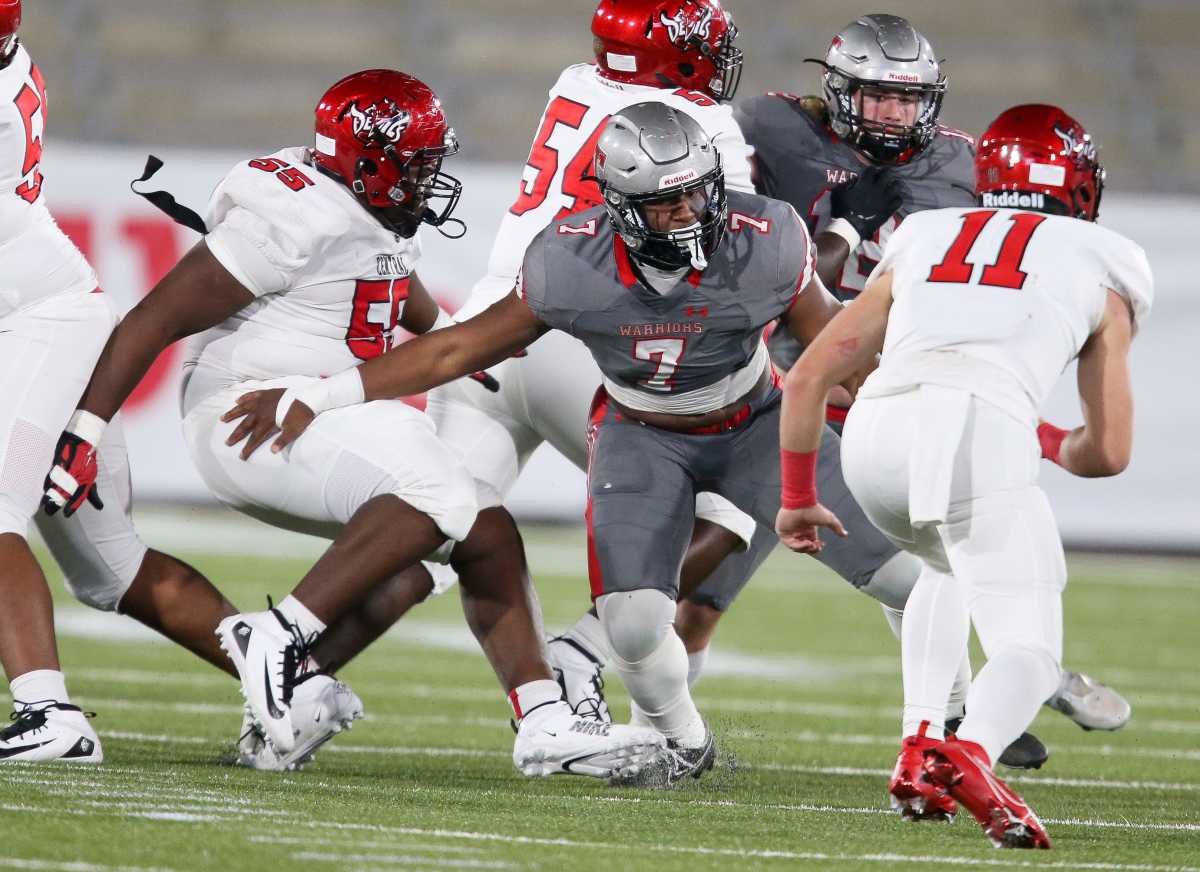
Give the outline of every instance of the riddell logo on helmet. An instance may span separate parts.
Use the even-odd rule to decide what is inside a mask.
[[[351,116],[353,133],[361,142],[368,143],[380,136],[393,144],[398,143],[411,121],[411,113],[397,108],[392,101],[385,99],[362,110],[356,103],[351,103],[346,112]]]
[[[678,185],[691,180],[697,177],[697,173],[695,169],[691,169],[677,174],[661,177],[658,186],[659,190]]]
[[[689,20],[690,16],[685,5],[681,5],[673,17],[667,17],[665,12],[660,13],[660,23],[667,28],[669,40],[674,44],[683,45],[695,38],[703,40],[709,39],[713,13],[712,9],[705,8],[695,20]]]
[[[896,81],[910,83],[920,83],[920,77],[915,74],[901,73],[889,71],[886,77],[888,81]]]
[[[1021,208],[1042,209],[1045,205],[1045,198],[1043,194],[1012,191],[1005,191],[1001,192],[984,192],[981,197],[981,204],[985,206],[1004,208]]]

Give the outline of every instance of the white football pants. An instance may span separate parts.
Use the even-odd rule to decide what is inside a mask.
[[[43,483],[53,461],[55,447],[89,381],[96,362],[118,318],[104,294],[100,293],[73,293],[44,298],[12,313],[0,316],[0,533],[28,534],[28,523],[38,509],[43,491]]]
[[[966,392],[926,385],[908,392],[879,398],[858,398],[843,430],[842,461],[846,483],[870,520],[895,544],[921,558],[927,566],[906,606],[902,641],[906,720],[921,718],[940,721],[954,673],[967,643],[968,615],[989,660],[972,687],[959,737],[981,742],[993,758],[1023,731],[1058,685],[1062,646],[1061,594],[1067,579],[1061,540],[1047,498],[1036,482],[1040,452],[1034,428]]]

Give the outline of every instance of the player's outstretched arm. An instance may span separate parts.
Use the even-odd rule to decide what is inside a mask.
[[[173,342],[215,326],[254,300],[253,294],[240,284],[210,252],[202,240],[122,319],[111,334],[80,402],[80,408],[106,421],[110,420],[140,381],[159,354]]]
[[[863,239],[872,239],[903,203],[898,181],[886,166],[866,168],[856,179],[830,190],[831,224],[814,238],[818,256],[817,271],[826,286],[835,286],[847,260]]]
[[[846,532],[835,515],[819,503],[816,488],[816,463],[824,422],[825,405],[830,388],[868,367],[882,346],[891,304],[891,276],[889,272],[871,283],[853,306],[845,307],[808,344],[804,353],[786,377],[781,418],[781,508],[776,521],[776,531],[786,546],[802,553],[815,553],[821,549],[817,528],[822,525],[845,537]],[[818,319],[823,311],[815,307],[811,313],[798,313],[793,317]],[[793,307],[800,306],[808,293],[806,289]]]
[[[279,435],[271,445],[272,452],[280,452],[297,439],[320,412],[362,402],[414,395],[501,362],[539,338],[549,327],[540,321],[514,292],[469,320],[424,334],[373,359],[327,379],[314,379],[303,388],[250,392],[241,396],[234,407],[221,416],[224,421],[241,420],[227,441],[231,445],[247,439],[240,456],[245,459],[279,428]]]
[[[216,259],[201,240],[120,323],[110,335],[78,407],[58,441],[51,466],[44,481],[43,509],[50,515],[61,509],[68,518],[88,500],[99,510],[104,506],[95,489],[97,475],[96,448],[107,424],[163,350],[176,340],[214,326],[252,301],[254,297]]]
[[[1104,316],[1099,327],[1090,337],[1079,355],[1077,379],[1085,425],[1067,433],[1043,424],[1039,429],[1044,455],[1074,474],[1083,477],[1102,477],[1115,475],[1126,469],[1131,456],[1133,433],[1133,398],[1127,359],[1133,333],[1133,323],[1128,304],[1116,292],[1108,290]],[[1047,429],[1059,434],[1056,439],[1048,439]]]

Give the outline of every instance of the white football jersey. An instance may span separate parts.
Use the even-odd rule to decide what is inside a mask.
[[[38,300],[63,293],[89,293],[98,286],[97,277],[83,256],[56,224],[45,204],[42,188],[44,180],[40,168],[46,121],[46,90],[42,75],[23,46],[18,44],[12,60],[0,73],[0,317]]]
[[[1024,421],[1032,422],[1055,382],[1100,324],[1109,288],[1128,300],[1137,323],[1147,316],[1153,300],[1153,279],[1144,251],[1128,239],[1104,227],[1077,219],[1015,209],[952,208],[919,212],[907,217],[892,235],[874,277],[891,271],[893,299],[880,366],[864,383],[859,396],[880,396],[928,383],[961,388],[995,404]]]
[[[755,193],[750,175],[749,150],[729,104],[719,103],[701,92],[685,89],[672,90],[612,81],[601,76],[595,63],[580,63],[565,69],[552,89],[517,190],[515,200],[503,218],[490,255],[487,278],[476,286],[464,311],[475,314],[511,292],[529,242],[556,218],[601,204],[597,184],[579,180],[591,173],[596,142],[609,115],[636,102],[657,101],[685,112],[699,123],[721,153],[727,189]]]
[[[417,236],[407,240],[382,226],[343,185],[307,163],[307,148],[295,147],[236,165],[215,190],[208,205],[206,245],[215,257],[257,299],[219,325],[194,338],[185,366],[184,412],[213,392],[238,381],[295,375],[328,376],[389,350],[408,295],[409,280],[421,250]]]

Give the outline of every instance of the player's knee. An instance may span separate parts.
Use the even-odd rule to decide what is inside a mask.
[[[615,657],[630,664],[645,660],[659,648],[667,635],[674,633],[675,602],[663,592],[651,588],[603,595],[596,600],[598,612]]]
[[[479,512],[475,482],[463,466],[455,466],[439,470],[437,475],[415,487],[410,483],[402,483],[393,477],[389,491],[428,516],[451,543],[430,559],[446,562],[454,543],[464,540],[471,531]]]
[[[869,580],[858,589],[871,596],[888,608],[902,612],[922,569],[921,561],[917,557],[902,551],[897,553],[881,565],[869,576]]]
[[[1012,640],[998,650],[988,655],[988,662],[1003,661],[1017,666],[1023,674],[1028,676],[1032,686],[1047,688],[1046,693],[1047,698],[1058,685],[1061,679],[1061,664],[1058,656],[1049,643],[1032,639]]]
[[[133,575],[126,577],[115,573],[106,567],[101,569],[93,567],[72,567],[62,566],[65,586],[76,599],[83,604],[97,610],[107,612],[115,612],[133,582]]]

